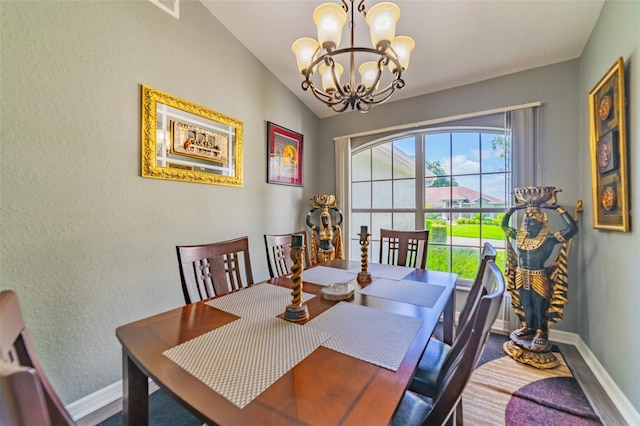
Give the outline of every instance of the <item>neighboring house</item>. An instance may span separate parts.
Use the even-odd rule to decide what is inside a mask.
[[[429,187],[425,188],[425,205],[431,208],[469,208],[471,209],[480,207],[485,208],[505,208],[505,201],[486,194],[481,195],[478,191],[462,186],[448,187]],[[452,218],[470,218],[474,217],[474,213],[471,212],[467,213],[452,213]],[[495,218],[500,213],[486,213],[486,217],[491,218]]]

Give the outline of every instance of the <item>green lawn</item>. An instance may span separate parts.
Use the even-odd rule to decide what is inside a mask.
[[[480,249],[454,247],[452,255],[453,265],[450,272],[458,274],[460,278],[474,280],[480,261]],[[448,246],[442,246],[430,245],[428,249],[427,268],[431,270],[449,271],[450,254]],[[498,251],[496,259],[496,264],[504,275],[505,255],[504,251]]]
[[[428,269],[444,271],[449,271],[458,274],[460,278],[469,279],[474,279],[479,265],[480,257],[480,249],[460,247],[453,247],[451,254],[449,246],[440,246],[433,244],[429,246],[428,261]],[[478,239],[480,236],[480,224],[461,224],[446,227],[448,236]],[[482,235],[483,239],[503,240],[505,236],[503,231],[500,226],[483,224],[482,227]],[[496,260],[496,264],[504,274],[505,255],[504,251],[499,251]],[[450,262],[453,263],[450,269]]]
[[[447,228],[447,234],[457,237],[480,238],[480,225],[476,224],[463,224],[459,225],[454,225]],[[501,240],[505,238],[505,235],[501,227],[494,225],[482,225],[482,237],[486,239],[494,239]]]

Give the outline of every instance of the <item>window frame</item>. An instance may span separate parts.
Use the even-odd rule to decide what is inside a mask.
[[[398,213],[410,213],[414,215],[414,230],[426,229],[426,214],[435,213],[451,215],[458,213],[473,214],[497,214],[504,213],[510,202],[509,195],[513,186],[513,138],[505,120],[505,125],[501,127],[477,125],[473,126],[455,125],[455,124],[421,128],[413,131],[390,134],[363,144],[354,149],[350,153],[350,164],[356,155],[368,150],[372,153],[369,157],[369,180],[353,180],[354,167],[350,167],[347,184],[352,192],[354,182],[370,182],[371,198],[373,194],[373,182],[390,180],[392,183],[403,178],[396,178],[394,174],[394,153],[393,148],[395,142],[412,137],[414,141],[415,153],[414,175],[415,185],[415,204],[413,208],[394,208],[393,201],[390,208],[374,208],[372,197],[369,208],[358,208],[352,207],[348,210],[349,218],[353,214],[369,214],[370,223],[373,223],[373,215],[377,213],[387,213],[391,215],[393,225],[393,214]],[[477,172],[466,174],[454,174],[450,168],[444,176],[453,179],[458,176],[478,176],[479,180],[478,192],[482,196],[482,177],[497,174],[505,175],[504,207],[481,207],[427,208],[426,203],[425,166],[426,162],[425,147],[427,134],[448,133],[449,143],[452,144],[453,133],[478,133],[478,146],[482,149],[482,134],[504,135],[510,143],[505,160],[505,171],[483,172],[481,160]],[[392,147],[390,151],[391,165],[391,177],[387,179],[374,179],[373,165],[373,148],[389,143]],[[467,247],[477,249],[479,255],[482,249],[483,239],[481,226],[479,235],[476,239],[478,245],[466,246],[455,245],[450,241],[446,243],[428,243],[432,245],[447,247],[449,252],[449,269],[453,266],[454,251],[456,247]],[[369,261],[377,261],[377,255],[379,248],[379,235],[376,235],[377,231],[372,229],[372,241],[369,252]],[[346,251],[357,253],[354,249],[358,245],[357,236],[348,235],[349,246],[353,249]],[[459,278],[458,283],[465,287],[470,287],[472,279]],[[454,154],[450,147],[449,158],[453,158]],[[450,186],[452,193],[454,187]],[[504,250],[504,246],[498,248]]]

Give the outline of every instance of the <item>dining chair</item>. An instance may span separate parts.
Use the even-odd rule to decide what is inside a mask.
[[[224,241],[198,245],[176,246],[183,293],[186,304],[192,303],[219,295],[254,284],[251,267],[248,243],[248,237],[244,236],[240,238]]]
[[[462,393],[467,384],[484,348],[493,323],[497,316],[502,301],[505,288],[504,277],[492,259],[488,260],[482,278],[481,296],[476,310],[468,321],[463,327],[468,329],[465,339],[456,339],[444,362],[443,366],[438,375],[433,396],[429,397],[406,390],[392,421],[393,426],[434,425],[442,425],[452,418],[462,397]],[[456,423],[461,425],[461,419],[456,419]]]
[[[386,229],[380,229],[380,240],[379,263],[426,269],[429,230],[405,231]]]
[[[305,248],[303,260],[305,267],[309,267],[311,263],[307,238],[307,234],[305,230],[301,230],[293,233],[283,234],[264,234],[265,247],[269,272],[271,278],[290,274],[293,263],[290,256],[291,235],[302,235]]]
[[[432,337],[429,341],[421,358],[417,369],[413,379],[409,386],[410,390],[426,396],[432,396],[435,388],[436,380],[451,346],[440,340]],[[469,330],[464,327],[471,319],[475,311],[478,307],[483,287],[483,277],[488,260],[495,261],[497,253],[493,245],[487,242],[483,247],[480,264],[463,308],[458,318],[458,324],[455,340],[468,338],[464,332]]]
[[[17,296],[13,290],[0,291],[0,352],[1,366],[0,412],[2,417],[0,424],[37,425],[76,425],[65,408],[48,379],[42,367],[26,327]]]

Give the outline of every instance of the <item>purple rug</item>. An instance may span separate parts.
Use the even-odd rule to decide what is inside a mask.
[[[572,426],[577,425],[602,425],[601,421],[590,405],[583,391],[567,366],[561,353],[554,347],[554,352],[562,365],[553,369],[541,370],[518,362],[505,355],[502,349],[502,344],[509,339],[505,336],[492,334],[488,342],[479,364],[463,394],[464,425],[505,425],[509,426],[536,425]]]

